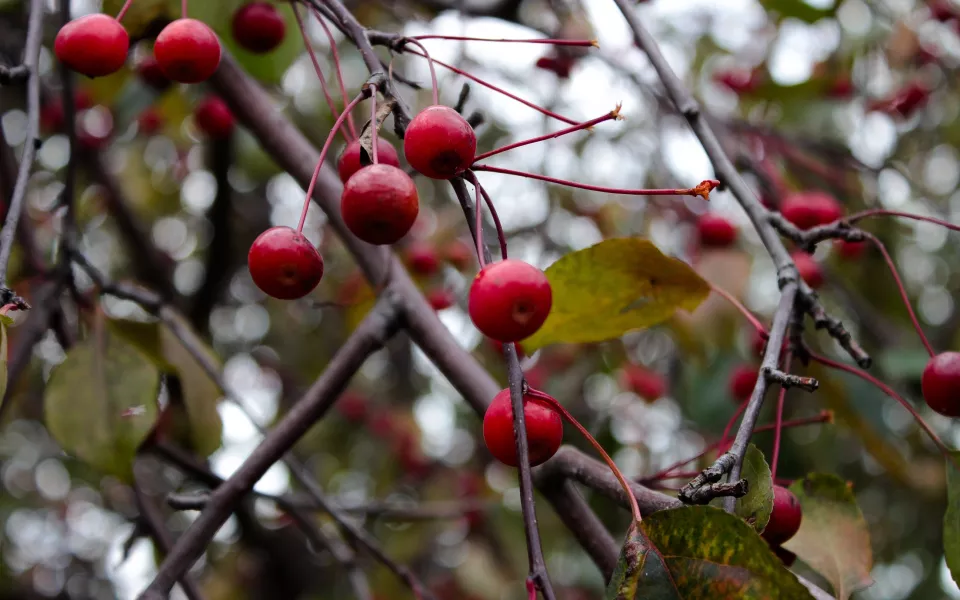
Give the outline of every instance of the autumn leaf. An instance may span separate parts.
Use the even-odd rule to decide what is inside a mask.
[[[553,304],[549,317],[538,332],[521,343],[527,354],[553,343],[587,343],[616,338],[632,330],[653,326],[669,319],[678,310],[693,311],[710,293],[709,285],[693,269],[678,259],[666,256],[650,241],[639,238],[617,238],[604,241],[588,248],[565,255],[545,271],[553,291]]]
[[[762,532],[768,523],[772,512],[774,496],[771,472],[762,452],[750,443],[744,457],[741,476],[748,481],[749,486],[747,494],[736,501],[736,514],[742,518],[758,532]]]

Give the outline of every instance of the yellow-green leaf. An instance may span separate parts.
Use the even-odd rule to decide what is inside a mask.
[[[960,452],[954,451],[950,453],[950,459],[946,461],[947,477],[947,498],[948,502],[946,511],[944,515],[943,534],[943,543],[946,562],[948,567],[955,582],[960,582],[960,472],[957,468],[955,461],[960,460]]]
[[[774,496],[771,471],[761,451],[750,443],[744,457],[741,477],[746,479],[749,485],[747,494],[737,500],[735,506],[737,515],[741,517],[757,531],[762,532],[768,523],[772,513]]]
[[[13,319],[6,315],[0,315],[0,405],[2,405],[6,392],[8,381],[8,340],[7,327],[13,323]]]
[[[553,291],[553,305],[549,317],[538,332],[521,343],[527,353],[554,343],[590,343],[618,337],[632,330],[654,326],[672,317],[677,310],[693,311],[710,293],[709,285],[689,266],[678,259],[666,256],[651,241],[634,237],[609,239],[588,248],[565,255],[545,271]]]

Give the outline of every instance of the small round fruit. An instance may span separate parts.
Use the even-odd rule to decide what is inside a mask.
[[[923,397],[930,408],[938,413],[951,417],[960,417],[960,352],[944,352],[930,359],[922,374],[921,383]]]
[[[657,400],[666,393],[667,385],[665,379],[660,374],[638,365],[627,365],[621,373],[621,384],[642,398],[650,402]]]
[[[201,21],[182,17],[170,23],[158,34],[154,47],[154,54],[163,73],[171,80],[182,83],[197,83],[207,80],[216,70],[221,60],[221,46],[219,40],[213,30]]]
[[[426,108],[414,117],[407,128],[404,139],[404,152],[408,163],[416,170],[429,178],[438,179],[449,179],[464,172],[473,162],[477,142],[475,132],[468,122],[455,110],[447,106],[435,105]]]
[[[824,192],[811,191],[791,194],[784,199],[780,207],[780,212],[784,218],[802,230],[806,230],[835,221],[842,217],[843,213],[841,206],[831,195]]]
[[[816,289],[820,287],[824,282],[824,274],[821,267],[812,256],[803,252],[794,252],[792,256],[801,279],[807,283],[811,288]]]
[[[863,241],[859,242],[852,242],[844,240],[838,240],[836,244],[837,251],[842,258],[852,260],[859,258],[868,250],[868,242]]]
[[[419,201],[416,187],[412,179],[402,170],[394,166],[382,163],[361,168],[345,184],[341,198],[341,212],[346,225],[355,236],[371,244],[382,245],[396,243],[412,228],[419,212]]]
[[[139,76],[144,83],[158,91],[164,90],[170,86],[172,82],[163,72],[155,56],[148,55],[139,61],[136,68]]]
[[[774,494],[773,509],[768,523],[761,536],[773,546],[779,546],[792,538],[799,530],[802,520],[802,511],[800,503],[794,494],[788,489],[774,484]]]
[[[248,255],[248,266],[254,282],[265,293],[275,298],[289,300],[300,298],[311,292],[321,280],[324,270],[324,265],[321,255],[314,246],[300,233],[290,227],[272,227],[264,232],[253,242]]]
[[[137,118],[139,132],[145,135],[152,135],[158,132],[163,127],[163,118],[160,112],[154,107],[147,107]]]
[[[444,310],[451,307],[456,303],[456,299],[452,292],[442,288],[438,288],[428,292],[426,296],[428,302],[435,311]]]
[[[116,19],[104,14],[92,14],[73,20],[62,27],[55,38],[54,51],[58,59],[71,69],[92,78],[112,74],[124,66],[129,48],[129,36],[125,29]]]
[[[194,118],[199,129],[209,137],[213,139],[225,139],[231,135],[235,127],[235,119],[227,104],[217,96],[209,96],[200,102],[195,111]]]
[[[476,252],[474,248],[460,240],[453,240],[445,246],[442,252],[445,260],[451,264],[457,269],[462,271],[473,263]]]
[[[440,260],[434,247],[430,244],[422,242],[417,242],[410,245],[406,250],[406,261],[410,268],[413,272],[423,276],[430,276],[436,273],[440,267]]]
[[[523,398],[525,427],[528,441],[528,453],[530,465],[535,466],[543,463],[554,455],[562,443],[563,425],[561,416],[542,399],[527,393]],[[496,459],[507,465],[516,467],[518,463],[514,435],[512,405],[509,389],[504,389],[496,395],[486,411],[483,421],[483,435],[487,448]]]
[[[350,177],[364,166],[361,162],[361,146],[359,140],[354,140],[345,147],[338,161],[338,172],[341,182],[345,183]],[[396,150],[391,143],[382,137],[378,137],[377,141],[378,163],[390,165],[396,167],[400,167],[399,157]]]
[[[735,226],[726,218],[713,213],[706,213],[699,218],[697,225],[698,232],[701,245],[708,247],[724,248],[732,245],[736,240],[738,231]]]
[[[508,259],[487,266],[478,273],[470,288],[468,304],[470,316],[475,326],[486,336],[504,342],[516,342],[531,336],[541,327],[548,317],[552,304],[552,291],[548,280],[543,271],[527,263],[514,259]]]
[[[273,5],[267,2],[256,1],[241,7],[235,12],[232,22],[232,28],[233,36],[241,47],[253,53],[266,53],[271,51],[281,44],[285,35],[286,24],[283,18]]]
[[[739,402],[743,402],[750,398],[757,383],[759,376],[759,371],[758,367],[747,365],[738,365],[731,373],[729,381],[729,390],[732,397]]]
[[[368,401],[364,396],[356,392],[347,391],[343,393],[337,402],[336,406],[341,415],[349,421],[357,423],[364,421],[368,413]]]

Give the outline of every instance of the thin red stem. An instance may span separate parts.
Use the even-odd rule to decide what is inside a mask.
[[[506,237],[498,214],[490,196],[482,186],[474,173],[468,170],[466,175],[469,181],[478,189],[484,200],[489,210],[497,232],[502,258],[504,260],[508,259],[507,252],[507,246]]]
[[[181,18],[187,18],[188,10],[188,0],[182,0],[181,3]]]
[[[308,54],[320,83],[324,97],[331,111],[331,115],[336,119],[340,117],[337,110],[332,97],[329,92],[326,81],[311,43],[302,18],[300,14],[297,2],[292,2],[291,4],[299,30]],[[348,144],[351,140],[347,132],[344,130],[343,135]]]
[[[121,8],[116,17],[116,21],[121,22],[131,5],[134,0],[126,0],[126,1]]]
[[[635,524],[639,525],[642,519],[637,501],[628,482],[614,462],[595,438],[554,398],[530,387],[527,393],[546,402],[580,432],[584,437],[600,454],[622,486],[627,496]]]
[[[581,130],[590,128],[595,125],[613,119],[620,119],[620,104],[616,109],[602,116],[561,130],[556,132],[533,138],[513,143],[484,153],[477,156],[473,159],[474,163],[494,155],[513,149],[538,142],[556,138],[571,133]]]
[[[776,413],[774,427],[774,441],[772,455],[771,474],[772,478],[776,478],[780,449],[783,419],[783,412],[787,388],[782,385],[777,400]],[[792,352],[788,349],[783,358],[783,368],[784,372],[788,372],[792,361]]]
[[[766,330],[760,321],[735,297],[729,292],[713,283],[710,283],[711,290],[721,296],[734,306],[750,323],[759,333],[766,335]]]
[[[482,202],[480,188],[476,180],[474,180],[475,196],[475,242],[481,271],[485,268],[486,262],[483,250],[484,246],[483,239],[482,214],[481,210]]]
[[[527,172],[519,171],[486,165],[472,165],[471,169],[478,171],[486,171],[528,178],[575,188],[614,194],[631,195],[676,195],[705,197],[720,183],[715,180],[706,180],[694,188],[682,189],[635,189],[613,188],[580,183]]]
[[[378,164],[378,132],[377,115],[376,111],[377,107],[376,100],[376,92],[374,91],[371,95],[371,118],[370,116],[372,154],[371,158],[373,164]]]
[[[337,44],[328,26],[322,16],[316,8],[312,6],[312,11],[315,17],[323,29],[330,45],[335,71],[343,103],[346,105],[349,101],[343,80],[342,71]],[[357,133],[352,114],[348,113],[347,122],[352,139],[357,139]]]
[[[341,113],[335,122],[322,148],[316,167],[312,176],[307,190],[303,208],[297,230],[298,233],[302,232],[315,186],[326,155],[333,139],[345,120],[345,116],[365,97],[365,93],[361,92],[346,106],[343,113]]]
[[[537,600],[537,592],[536,587],[532,579],[528,577],[525,582],[527,592],[527,596],[528,600]]]
[[[939,225],[955,231],[960,231],[960,225],[956,225],[940,219],[920,215],[906,212],[881,209],[870,209],[849,216],[843,219],[851,224],[865,218],[875,216],[892,216],[927,222]]]
[[[921,327],[912,306],[895,264],[885,246],[879,239],[871,234],[866,234],[868,239],[873,242],[881,253],[894,279],[900,295],[908,312],[910,319],[922,342],[931,357],[935,357],[936,353],[926,336]]]
[[[504,95],[545,115],[573,126],[578,123],[576,121],[555,113],[517,96],[464,71],[458,68],[435,59],[430,58],[432,62],[471,80],[498,93]],[[426,58],[425,55],[415,50],[406,50],[413,54]]]
[[[537,38],[533,39],[527,38],[496,38],[440,35],[431,34],[427,35],[412,36],[407,39],[416,40],[439,40],[462,41],[494,42],[507,43],[521,43],[546,44],[560,46],[587,47],[599,47],[598,40],[573,40]]]
[[[433,105],[439,105],[439,95],[438,82],[434,65],[434,62],[438,62],[431,58],[425,46],[414,38],[409,38],[409,42],[419,47],[422,52],[422,56],[427,59],[431,77],[433,100]]]
[[[741,402],[737,410],[728,422],[721,437],[719,444],[722,445],[726,441],[733,426],[737,420],[743,413],[748,403],[748,400]]]

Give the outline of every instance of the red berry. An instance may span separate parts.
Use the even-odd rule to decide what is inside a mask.
[[[821,225],[833,222],[842,217],[843,213],[841,206],[832,196],[824,192],[816,191],[794,193],[785,198],[779,210],[784,218],[802,230],[806,230]]]
[[[275,298],[289,300],[300,298],[311,292],[319,283],[323,275],[324,265],[321,255],[313,245],[300,233],[289,227],[271,227],[262,233],[253,243],[248,254],[248,266],[252,277],[257,286],[267,294]]]
[[[252,2],[240,8],[235,12],[232,23],[233,36],[241,47],[253,53],[267,53],[279,46],[284,37],[286,26],[283,18],[272,4],[265,2]]]
[[[110,16],[98,13],[82,17],[69,22],[60,29],[55,39],[54,50],[58,59],[71,69],[92,78],[112,74],[124,66],[129,48],[129,36],[121,24]]]
[[[401,239],[410,229],[416,220],[419,210],[418,192],[413,181],[402,169],[386,164],[364,166],[345,183],[341,199],[341,213],[346,224],[352,233],[362,240],[372,244],[382,245],[391,244]]]
[[[934,0],[928,5],[932,18],[938,21],[943,22],[951,21],[960,15],[960,11],[958,11],[950,0]]]
[[[350,177],[364,166],[361,162],[361,146],[359,140],[354,140],[345,147],[338,161],[338,172],[341,182],[345,183]],[[390,165],[396,167],[400,167],[399,157],[396,150],[392,144],[382,137],[378,137],[377,141],[378,163]]]
[[[699,218],[697,225],[700,242],[702,246],[722,248],[731,246],[736,240],[738,231],[735,226],[726,218],[712,213],[706,213]]]
[[[470,316],[475,326],[486,336],[504,342],[514,342],[527,338],[537,331],[547,319],[552,305],[552,291],[546,275],[539,269],[527,263],[514,259],[508,259],[487,266],[478,273],[471,286],[468,303]]]
[[[216,70],[221,60],[221,48],[219,40],[213,30],[201,21],[182,17],[172,22],[163,29],[157,37],[154,47],[154,54],[163,73],[171,80],[182,83],[197,83],[207,80]]]
[[[665,380],[662,375],[639,365],[628,365],[621,371],[621,383],[624,387],[628,388],[642,398],[648,401],[653,401],[658,399],[666,393],[667,385]]]
[[[524,419],[528,442],[528,455],[531,466],[542,464],[556,453],[562,443],[563,427],[561,416],[545,401],[529,393],[523,396],[524,406]],[[485,413],[483,424],[483,434],[487,448],[496,459],[507,465],[517,467],[518,461],[514,437],[513,418],[510,390],[504,389],[496,395]]]
[[[774,484],[774,497],[772,514],[768,523],[761,536],[773,546],[779,546],[792,538],[799,530],[802,520],[802,509],[797,497],[788,489]]]
[[[442,288],[438,288],[428,292],[426,296],[428,302],[434,310],[438,311],[447,309],[455,305],[456,299],[452,292]]]
[[[844,240],[838,240],[836,243],[837,250],[840,256],[845,259],[856,259],[863,255],[868,249],[868,243],[864,241],[860,242],[852,242]]]
[[[955,417],[960,417],[960,352],[944,352],[930,359],[923,372],[921,382],[923,396],[929,407],[935,411],[946,416]]]
[[[139,131],[145,135],[152,135],[159,131],[163,125],[163,118],[159,111],[154,107],[148,107],[138,116],[138,125]]]
[[[745,401],[751,396],[759,378],[759,371],[758,367],[750,365],[739,365],[733,369],[730,376],[729,383],[729,391],[732,397],[739,402]]]
[[[843,99],[851,97],[855,91],[852,81],[849,76],[839,76],[831,82],[827,92],[828,96],[832,98]]]
[[[464,270],[473,262],[476,250],[460,240],[454,240],[446,245],[443,250],[444,259],[452,264],[457,270]]]
[[[362,422],[365,418],[367,414],[367,401],[365,397],[357,393],[348,391],[341,396],[336,405],[339,412],[348,420],[352,422]]]
[[[812,256],[804,252],[794,252],[792,256],[801,279],[807,283],[811,288],[816,289],[820,287],[824,282],[824,275],[821,267]]]
[[[497,340],[491,338],[487,338],[491,344],[498,356],[502,356],[503,352],[503,343]],[[518,359],[523,359],[525,356],[523,349],[520,345],[515,345],[515,349]],[[534,387],[538,387],[538,386],[531,383]]]
[[[559,79],[568,79],[576,62],[574,57],[563,55],[557,55],[555,56],[545,56],[538,59],[535,66],[541,69],[553,72]]]
[[[407,128],[404,140],[404,150],[407,161],[414,169],[426,176],[435,179],[448,179],[460,174],[472,164],[476,149],[476,136],[472,127],[460,114],[450,107],[435,104],[425,109],[415,116]]]
[[[714,75],[714,81],[723,85],[738,94],[746,94],[755,90],[759,84],[759,78],[755,72],[744,70],[730,70],[726,71],[722,71]]]
[[[230,136],[235,127],[235,119],[227,104],[220,98],[216,96],[207,96],[196,108],[194,116],[197,126],[209,137],[215,139],[224,139]]]
[[[440,265],[440,261],[436,251],[432,245],[421,242],[417,242],[410,245],[406,251],[406,260],[411,270],[420,275],[427,276],[435,274],[439,269]]]
[[[153,55],[148,55],[143,57],[138,63],[136,68],[139,76],[145,84],[159,91],[163,90],[170,86],[172,82],[163,72],[160,67],[159,63]]]

